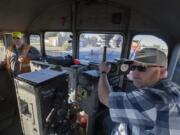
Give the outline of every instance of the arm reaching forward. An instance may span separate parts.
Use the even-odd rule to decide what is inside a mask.
[[[111,88],[108,81],[107,74],[110,70],[110,65],[107,64],[107,62],[103,62],[99,65],[100,79],[99,77],[98,90],[98,95],[100,102],[107,106],[108,108],[109,104],[109,93],[111,92]]]

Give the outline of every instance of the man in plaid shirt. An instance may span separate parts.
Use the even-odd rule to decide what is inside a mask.
[[[124,92],[112,92],[107,78],[107,74],[110,69],[106,62],[102,62],[99,67],[101,73],[99,81],[98,89],[98,93],[100,101],[104,104],[109,107],[110,111],[111,119],[115,122],[120,123],[113,131],[112,135],[180,135],[180,88],[174,83],[167,79],[167,59],[165,54],[161,51],[154,48],[145,48],[140,51],[137,55],[132,65],[131,72],[133,83],[138,89],[132,91],[128,93]]]

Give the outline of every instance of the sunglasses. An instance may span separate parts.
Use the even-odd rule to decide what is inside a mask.
[[[131,67],[131,71],[135,71],[137,68],[137,71],[142,72],[146,72],[148,68],[153,67],[163,67],[161,66],[152,65],[146,66],[141,65],[135,66],[137,65],[132,65]]]
[[[15,37],[13,37],[13,39],[18,40],[21,38]]]

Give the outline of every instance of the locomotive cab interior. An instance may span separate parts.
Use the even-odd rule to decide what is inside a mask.
[[[180,58],[179,54],[180,50],[180,20],[179,15],[180,9],[179,7],[180,1],[177,0],[173,1],[153,0],[149,1],[139,0],[135,1],[127,0],[37,0],[18,0],[14,1],[0,0],[0,16],[1,20],[0,25],[0,62],[3,62],[6,57],[6,51],[8,46],[12,44],[12,37],[11,33],[18,30],[24,34],[24,41],[37,49],[41,54],[41,58],[37,61],[31,60],[31,72],[38,72],[47,69],[51,69],[60,72],[66,72],[67,76],[55,84],[52,82],[53,86],[57,85],[66,84],[62,89],[66,89],[64,100],[66,107],[58,108],[55,113],[60,115],[53,117],[61,121],[57,116],[67,118],[68,110],[76,112],[72,113],[70,123],[68,123],[71,128],[65,128],[67,123],[59,123],[53,119],[60,128],[52,128],[52,123],[50,131],[47,126],[42,127],[42,131],[44,130],[44,134],[37,132],[37,135],[51,134],[59,133],[57,134],[98,135],[100,134],[109,135],[116,124],[110,118],[108,108],[101,104],[97,95],[97,87],[99,74],[98,67],[99,63],[105,58],[111,65],[111,71],[108,76],[111,85],[115,91],[123,91],[128,92],[134,89],[132,82],[127,76],[129,71],[128,64],[123,65],[125,61],[133,60],[137,52],[146,47],[152,47],[160,49],[168,56],[168,78],[180,86],[180,81],[179,77],[180,73]],[[0,68],[0,105],[1,109],[0,114],[0,135],[22,135],[25,133],[22,125],[23,122],[19,116],[21,112],[18,110],[16,82],[9,79],[8,73],[5,68]],[[57,108],[58,99],[50,105]],[[50,116],[52,110],[48,111],[43,118]],[[52,91],[56,98],[62,94]],[[27,106],[24,102],[23,106],[28,110]],[[34,132],[29,131],[29,135],[33,135]],[[43,100],[39,101],[43,104]],[[50,102],[46,102],[47,106]],[[72,129],[73,126],[77,128]],[[106,52],[104,49],[106,46]],[[66,130],[72,130],[71,132]]]

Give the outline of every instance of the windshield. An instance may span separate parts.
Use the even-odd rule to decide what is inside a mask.
[[[123,40],[123,36],[119,34],[106,34],[84,33],[80,35],[79,48],[79,59],[86,60],[90,62],[99,63],[102,61],[103,51],[103,47],[106,46],[107,46],[107,55],[106,57],[108,61],[111,61],[115,59],[119,59],[120,57]]]

